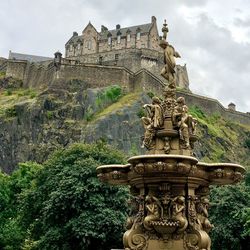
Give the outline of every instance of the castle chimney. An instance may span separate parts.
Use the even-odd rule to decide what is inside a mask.
[[[78,36],[78,34],[75,30],[73,33],[73,36]]]
[[[235,104],[231,102],[228,106],[228,109],[232,111],[236,111],[236,105]]]
[[[121,28],[120,24],[117,24],[116,26],[116,30],[119,30]]]
[[[151,19],[151,23],[156,23],[156,19],[157,20],[155,16],[152,16]]]

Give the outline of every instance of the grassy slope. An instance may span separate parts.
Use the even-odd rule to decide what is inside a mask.
[[[198,134],[200,138],[200,142],[202,149],[204,153],[202,160],[210,162],[227,162],[227,161],[240,163],[249,168],[250,164],[250,149],[247,143],[250,138],[250,126],[244,125],[226,120],[219,115],[215,114],[208,116],[201,110],[197,107],[191,107],[189,111],[197,119],[199,123],[198,130]]]
[[[23,89],[19,88],[21,89],[11,90],[0,90],[0,117],[4,117],[5,116],[7,117],[11,115],[11,112],[14,116],[14,105],[15,105],[22,102],[30,102],[35,101],[35,98],[37,94],[34,90],[30,89]]]
[[[200,159],[208,162],[237,162],[245,166],[250,166],[250,148],[248,143],[250,140],[250,127],[248,126],[227,121],[217,114],[209,116],[196,107],[190,107],[190,113],[199,121],[198,134],[200,138],[200,143],[196,147],[201,156]],[[34,90],[26,89],[17,89],[15,90],[2,90],[0,93],[0,117],[5,118],[3,117],[9,118],[15,115],[13,106],[21,102],[28,102],[32,103],[37,100],[36,96],[37,94]],[[89,122],[94,123],[98,123],[98,120],[114,112],[119,112],[125,106],[129,106],[137,100],[141,93],[137,92],[135,93],[130,93],[118,99],[118,101],[109,105],[93,115],[93,116]],[[72,120],[72,123],[77,122]]]

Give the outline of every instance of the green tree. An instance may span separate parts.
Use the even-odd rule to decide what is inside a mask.
[[[31,188],[32,184],[37,172],[41,169],[42,166],[38,164],[28,162],[30,163],[25,163],[19,164],[19,168],[9,176],[0,172],[0,249],[20,249],[20,245],[25,237],[25,231],[21,226],[19,222],[19,206],[22,196],[25,192]]]
[[[21,215],[22,226],[26,228],[28,233],[23,249],[41,249],[45,250],[62,249],[109,249],[113,247],[122,247],[121,241],[124,222],[126,218],[126,203],[128,196],[128,189],[103,184],[97,179],[96,172],[96,167],[103,164],[116,164],[124,162],[124,156],[119,152],[101,143],[94,145],[84,145],[80,144],[74,145],[64,150],[57,151],[47,162],[37,177],[36,183],[35,187],[26,192],[22,205],[22,217]]]
[[[247,249],[250,240],[249,235],[249,223],[246,221],[249,220],[250,196],[250,186],[243,182],[243,183],[234,186],[218,187],[212,188],[211,193],[211,202],[212,206],[210,210],[210,219],[215,227],[212,231],[211,235],[212,239],[212,245],[214,250],[224,250]]]

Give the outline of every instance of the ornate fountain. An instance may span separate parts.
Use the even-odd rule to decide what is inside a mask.
[[[193,154],[194,143],[197,139],[196,132],[197,121],[189,113],[183,97],[176,98],[176,87],[175,58],[181,57],[167,41],[168,28],[165,20],[162,30],[164,34],[160,41],[160,45],[164,50],[164,57],[165,65],[160,74],[168,81],[163,91],[163,99],[153,96],[151,104],[145,104],[144,107],[147,112],[147,117],[141,117],[145,130],[142,146],[147,149],[147,154],[131,157],[126,165],[112,165],[98,166],[97,171],[99,179],[112,185],[129,185],[131,192],[130,204],[131,208],[130,216],[127,220],[127,230],[124,234],[123,241],[125,250],[150,250],[165,249],[180,250],[185,249],[200,250],[209,250],[211,246],[211,241],[208,233],[213,227],[208,218],[209,198],[209,185],[218,185],[235,184],[241,180],[245,172],[245,168],[237,164],[227,163],[218,163],[210,164],[198,161]]]

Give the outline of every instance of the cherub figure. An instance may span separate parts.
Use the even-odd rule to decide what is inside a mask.
[[[143,107],[147,110],[148,116],[146,117],[141,117],[145,130],[144,138],[142,146],[143,148],[144,146],[149,149],[150,149],[154,147],[154,143],[153,140],[156,130],[157,129],[161,127],[162,127],[164,121],[163,116],[163,110],[161,106],[161,102],[159,98],[157,97],[153,97],[152,100],[152,104],[145,104]]]
[[[176,102],[176,107],[174,108],[173,115],[173,125],[179,128],[180,139],[184,141],[184,148],[189,148],[190,145],[189,140],[189,128],[188,123],[189,125],[189,120],[190,116],[188,114],[188,108],[185,104],[185,100],[184,97],[179,97]]]

